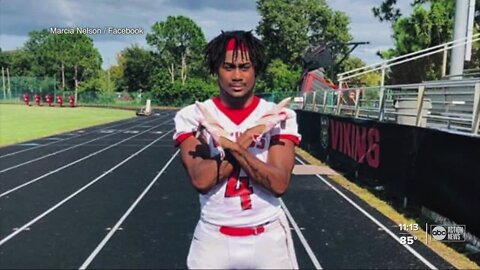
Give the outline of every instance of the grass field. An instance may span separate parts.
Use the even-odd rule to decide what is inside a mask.
[[[34,106],[28,107],[24,105],[20,105],[0,104],[0,146],[4,146],[18,143],[63,132],[71,131],[82,128],[129,118],[136,116],[134,111],[112,109],[79,107],[72,108],[68,107],[55,107],[41,106],[43,107]]]

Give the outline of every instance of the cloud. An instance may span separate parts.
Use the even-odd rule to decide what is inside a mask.
[[[254,30],[258,24],[260,17],[256,10],[256,0],[237,0],[233,1],[213,0],[121,0],[85,0],[81,1],[67,0],[0,0],[0,47],[5,50],[21,47],[27,38],[28,32],[55,27],[88,27],[92,28],[119,27],[140,27],[144,29],[144,35],[116,35],[107,34],[91,35],[95,45],[100,51],[104,60],[104,68],[107,63],[107,57],[114,64],[115,54],[122,49],[135,43],[146,47],[145,34],[151,30],[151,26],[156,22],[165,20],[169,16],[186,16],[192,19],[202,28],[207,40],[211,40],[223,30]],[[381,23],[372,15],[371,7],[381,4],[382,0],[327,0],[328,5],[333,9],[345,12],[351,19],[350,29],[355,41],[370,41],[370,45],[359,46],[352,55],[360,55],[367,62],[380,60],[374,53],[369,54],[366,49],[391,46],[391,32],[389,23]],[[404,0],[401,5],[409,8],[408,1]]]
[[[232,1],[218,0],[167,0],[166,4],[173,7],[179,7],[183,9],[196,11],[204,9],[213,9],[221,11],[255,11],[256,9],[256,1],[250,0],[236,0]]]

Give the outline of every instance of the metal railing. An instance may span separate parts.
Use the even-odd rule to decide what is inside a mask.
[[[465,46],[465,44],[469,44],[480,40],[480,33],[474,35],[456,40],[417,51],[403,55],[381,62],[369,65],[338,74],[337,77],[341,88],[347,80],[369,73],[379,70],[381,70],[381,85],[384,85],[386,71],[389,67],[401,64],[432,55],[443,51],[442,77],[446,77],[447,60],[447,56],[448,50],[458,46]]]
[[[445,80],[428,82],[416,84],[408,84],[353,88],[346,88],[338,90],[316,91],[305,93],[292,104],[293,108],[308,110],[329,114],[353,117],[361,119],[374,119],[378,121],[446,130],[467,134],[479,135],[480,117],[480,79],[465,79],[463,80]]]

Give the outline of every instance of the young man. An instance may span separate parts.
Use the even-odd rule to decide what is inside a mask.
[[[218,75],[219,95],[202,103],[188,106],[179,111],[175,117],[176,130],[174,138],[181,151],[181,158],[194,188],[200,193],[201,215],[195,230],[187,260],[188,268],[231,269],[252,269],[261,268],[294,269],[298,268],[288,222],[282,209],[279,198],[288,188],[294,163],[294,148],[300,141],[294,110],[279,107],[275,104],[256,97],[253,90],[256,76],[261,72],[265,63],[264,47],[261,42],[249,32],[241,31],[224,32],[212,40],[206,47],[205,54],[211,73]],[[283,121],[269,121],[270,117],[280,117]],[[209,127],[206,133],[203,127]]]

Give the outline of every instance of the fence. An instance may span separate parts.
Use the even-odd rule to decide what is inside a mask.
[[[338,74],[338,81],[341,88],[347,80],[369,73],[380,70],[381,72],[381,86],[384,86],[386,72],[388,68],[418,59],[441,53],[443,53],[442,67],[441,74],[442,78],[449,77],[446,75],[447,63],[447,58],[448,50],[458,46],[464,46],[480,41],[480,33],[477,33],[469,38],[467,37],[431,47],[390,59],[389,60],[362,67]],[[456,76],[463,76],[461,75],[453,75]]]
[[[57,96],[62,96],[65,101],[70,96],[74,96],[76,92],[72,89],[68,89],[64,90],[58,89],[58,82],[55,78],[45,77],[11,77],[6,80],[5,85],[0,92],[0,102],[7,103],[23,103],[23,95],[27,93],[32,101],[34,94],[39,94],[41,98],[41,102],[45,103],[46,95],[49,94],[53,96],[55,101]],[[81,105],[107,106],[126,107],[139,107],[144,105],[147,99],[151,100],[153,105],[160,105],[181,107],[193,103],[189,101],[179,98],[173,100],[172,104],[165,104],[149,92],[140,93],[136,92],[115,92],[93,91],[79,91],[77,97],[76,104]],[[292,97],[296,95],[297,91],[273,91],[255,94],[269,101],[278,102],[288,96]]]
[[[353,117],[360,119],[373,119],[385,122],[447,130],[462,133],[479,134],[480,124],[480,79],[466,79],[462,80],[445,80],[428,82],[417,84],[394,85],[354,88],[346,88],[339,90],[332,90],[303,93],[301,108],[307,110],[328,114]]]
[[[24,93],[27,93],[31,96],[36,93],[39,93],[42,97],[49,93],[53,95],[57,95],[59,91],[55,88],[56,82],[55,78],[48,77],[39,77],[17,76],[11,77],[3,78],[2,91],[0,91],[0,100],[5,101],[16,102],[20,102]]]

